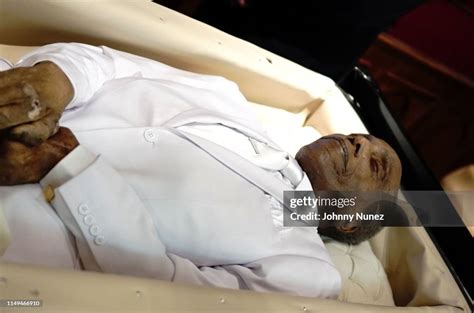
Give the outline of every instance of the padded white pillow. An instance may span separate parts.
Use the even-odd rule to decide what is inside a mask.
[[[338,299],[342,301],[367,304],[394,306],[393,294],[385,272],[380,262],[374,254],[368,241],[363,242],[357,245],[351,245],[342,243],[325,237],[324,241],[331,257],[342,278],[342,289]]]

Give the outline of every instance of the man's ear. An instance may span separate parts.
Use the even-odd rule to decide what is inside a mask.
[[[348,225],[337,226],[338,231],[342,232],[343,233],[353,233],[358,230],[358,226],[348,224]]]

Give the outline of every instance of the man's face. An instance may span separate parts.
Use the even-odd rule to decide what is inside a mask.
[[[324,137],[300,149],[296,156],[296,158],[307,174],[315,190],[338,191],[392,191],[399,189],[401,174],[401,163],[394,150],[382,140],[370,135],[357,134],[345,135],[336,134]]]

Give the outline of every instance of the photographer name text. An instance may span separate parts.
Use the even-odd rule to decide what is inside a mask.
[[[305,214],[301,214],[294,212],[290,214],[290,219],[294,221],[347,221],[351,222],[355,220],[367,221],[371,220],[384,221],[384,214],[355,213],[351,214],[346,213],[342,214],[342,213],[339,214],[334,212],[328,213],[318,214],[320,213],[310,212]]]

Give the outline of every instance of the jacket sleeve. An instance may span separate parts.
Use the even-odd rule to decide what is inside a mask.
[[[173,281],[218,287],[251,290],[261,292],[275,292],[300,296],[323,298],[337,298],[341,287],[340,274],[332,264],[316,258],[294,255],[276,255],[245,264],[208,267],[198,268],[188,260],[171,255],[172,260],[176,265],[176,272]]]
[[[74,96],[67,109],[84,106],[102,86],[110,80],[128,77],[137,77],[172,81],[199,88],[209,89],[213,92],[231,94],[236,97],[243,99],[236,84],[221,77],[209,75],[203,75],[181,70],[156,61],[103,46],[94,46],[77,43],[57,43],[43,46],[22,57],[14,67],[30,66],[43,61],[50,61],[59,66],[69,79],[74,89]]]
[[[121,176],[100,157],[96,157],[80,146],[58,164],[41,182],[43,187],[55,186],[55,196],[51,203],[62,220],[75,237],[79,247],[79,253],[86,268],[110,273],[130,275],[199,285],[238,289],[246,289],[267,292],[283,292],[289,294],[317,297],[336,297],[340,286],[339,275],[333,265],[316,258],[289,255],[273,256],[247,264],[209,267],[199,267],[183,257],[168,253],[160,238],[159,230],[155,226],[149,211],[136,192]]]

